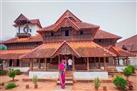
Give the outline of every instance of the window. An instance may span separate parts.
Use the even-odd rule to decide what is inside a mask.
[[[69,36],[69,30],[66,30],[65,32],[65,36]]]
[[[83,35],[83,31],[80,31],[80,35]]]

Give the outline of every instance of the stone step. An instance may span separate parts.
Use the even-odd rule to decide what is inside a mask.
[[[65,85],[73,85],[73,81],[65,81]],[[60,81],[58,79],[57,84],[58,85],[60,85]]]
[[[68,79],[69,81],[74,79],[72,78],[74,77],[65,77],[66,82]],[[58,80],[59,80],[59,79],[58,78]]]

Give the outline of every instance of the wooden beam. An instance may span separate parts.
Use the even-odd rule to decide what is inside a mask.
[[[87,57],[87,71],[89,71],[89,57]]]

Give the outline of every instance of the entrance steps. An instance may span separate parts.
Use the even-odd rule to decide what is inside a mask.
[[[73,73],[71,72],[67,72],[69,71],[65,72],[65,77],[66,75],[65,80],[65,85],[73,85]],[[60,85],[60,80],[58,78],[57,83],[57,85]]]

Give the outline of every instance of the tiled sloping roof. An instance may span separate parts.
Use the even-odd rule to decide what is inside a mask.
[[[12,43],[17,43],[30,42],[42,42],[42,38],[41,35],[37,34],[37,35],[25,38],[18,38],[18,37],[7,40],[2,42],[3,44]]]
[[[97,25],[92,24],[84,22],[76,22],[76,24],[80,29],[84,29],[95,28],[99,28],[99,26]]]
[[[56,43],[51,43],[43,44],[37,47],[27,54],[26,54],[20,57],[23,58],[47,58],[52,56],[54,52],[58,49],[61,44],[61,42],[59,43],[60,42]]]
[[[68,49],[72,51],[70,52],[76,55],[76,56],[83,57],[104,57],[113,56],[117,56],[106,49],[100,46],[93,42],[89,42],[89,41],[87,42],[63,42],[49,43],[43,44],[38,47],[34,49],[29,53],[22,56],[20,57],[23,58],[46,58],[51,57],[58,54],[55,53],[61,54],[57,51],[61,49],[59,48],[62,48],[62,45],[65,44],[66,44],[65,47],[67,44],[70,49]]]
[[[97,25],[92,24],[84,22],[75,22],[75,25],[80,29],[78,30],[82,29],[86,29],[95,28],[99,28],[99,26]],[[40,31],[55,31],[56,25],[54,24],[51,25],[46,27],[39,30]],[[71,21],[71,20],[70,19],[70,21]]]
[[[29,21],[29,19],[25,16],[22,14],[20,14],[16,20],[14,22],[16,23],[21,20],[24,20]]]
[[[84,22],[83,22],[79,19],[73,14],[68,10],[56,21],[56,23],[44,28],[41,29],[37,32],[48,31],[57,31],[58,27],[62,27],[62,25],[66,24],[70,24],[71,26],[75,28],[76,26],[79,30],[82,29],[96,28],[100,28],[98,27],[100,26],[92,24]]]
[[[136,55],[134,54],[124,50],[121,48],[115,46],[111,46],[109,49],[109,50],[117,55],[117,56],[122,57],[132,57]]]
[[[124,46],[128,49],[126,50],[133,52],[137,52],[137,34],[133,36],[124,40],[123,40],[116,44],[117,46],[122,48],[124,44]]]
[[[121,37],[116,35],[102,30],[98,30],[95,35],[94,38],[95,39],[107,39],[111,38],[116,39],[120,39]]]
[[[65,18],[69,18],[74,20],[73,21],[77,22],[81,22],[82,21],[71,12],[72,11],[66,10],[56,22],[55,24],[59,23],[61,21]]]
[[[21,49],[19,50],[0,50],[0,59],[19,59],[20,56],[31,51],[30,49]]]
[[[68,42],[68,45],[74,50],[82,57],[103,57],[116,56],[115,54],[111,52],[97,44],[93,42],[89,41],[83,41],[79,42]]]
[[[37,25],[41,28],[42,28],[41,24],[39,20],[40,19],[32,19],[30,20],[31,24]]]
[[[31,23],[32,24],[37,25],[41,28],[42,28],[41,24],[39,20],[40,19],[29,19],[25,16],[22,14],[20,14],[16,20],[14,21],[15,25],[14,23],[15,28],[18,24],[18,23],[22,23],[19,21],[27,21],[27,23]]]

